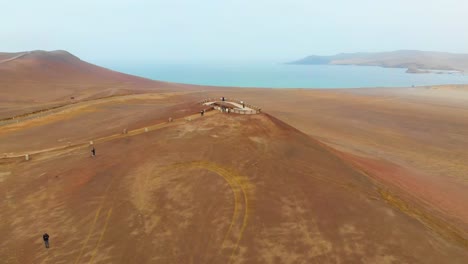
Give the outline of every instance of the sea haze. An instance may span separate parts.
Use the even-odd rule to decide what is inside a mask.
[[[369,66],[314,65],[300,65],[278,64],[264,64],[242,65],[241,64],[227,65],[214,64],[208,65],[186,64],[188,65],[174,64],[134,65],[105,65],[111,69],[156,80],[172,82],[203,85],[224,86],[274,88],[347,88],[370,87],[401,87],[449,84],[468,84],[468,75],[459,73],[445,74],[406,74],[406,69],[388,68]]]

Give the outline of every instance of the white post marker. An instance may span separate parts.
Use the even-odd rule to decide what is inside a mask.
[[[26,159],[24,160],[29,161],[30,158],[28,153],[27,155],[26,153],[25,158]]]

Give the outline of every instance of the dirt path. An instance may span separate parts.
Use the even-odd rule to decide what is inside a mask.
[[[178,95],[184,95],[192,92],[173,92],[171,93],[148,93],[140,94],[122,95],[118,95],[96,99],[91,99],[63,105],[61,105],[50,108],[38,110],[30,113],[27,113],[16,116],[5,118],[0,120],[0,126],[6,126],[10,125],[14,126],[20,123],[33,120],[41,120],[50,116],[53,115],[66,112],[74,112],[93,106],[106,103],[115,102],[122,102],[130,100],[157,99],[161,99],[170,97]]]
[[[16,59],[20,58],[30,53],[28,52],[24,53],[18,55],[11,58],[0,61],[0,64],[15,60]]]
[[[114,134],[95,139],[91,138],[85,142],[66,145],[38,150],[34,150],[17,153],[5,153],[3,157],[0,158],[0,160],[13,159],[21,158],[28,154],[30,158],[31,158],[40,154],[49,153],[54,156],[69,152],[77,149],[89,146],[91,140],[95,144],[102,143],[121,138],[138,135],[144,133],[168,127],[191,121],[202,117],[198,114],[192,114],[178,119],[174,119],[170,122],[165,122],[139,128],[138,129],[130,130],[125,134],[124,133]],[[206,116],[217,114],[217,112],[213,111],[205,113],[205,117]],[[40,159],[44,159],[49,156],[43,156],[41,155]]]

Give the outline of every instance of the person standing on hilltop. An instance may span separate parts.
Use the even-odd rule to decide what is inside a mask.
[[[96,155],[96,151],[94,145],[92,151],[91,149],[92,155],[92,157],[95,157]]]
[[[44,243],[46,248],[49,248],[49,236],[46,232],[43,236]]]

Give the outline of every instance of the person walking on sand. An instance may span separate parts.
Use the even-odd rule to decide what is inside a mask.
[[[94,145],[92,151],[91,149],[92,155],[92,157],[95,157],[96,155],[96,151]]]
[[[46,248],[49,248],[49,236],[46,232],[43,236],[44,243]]]

